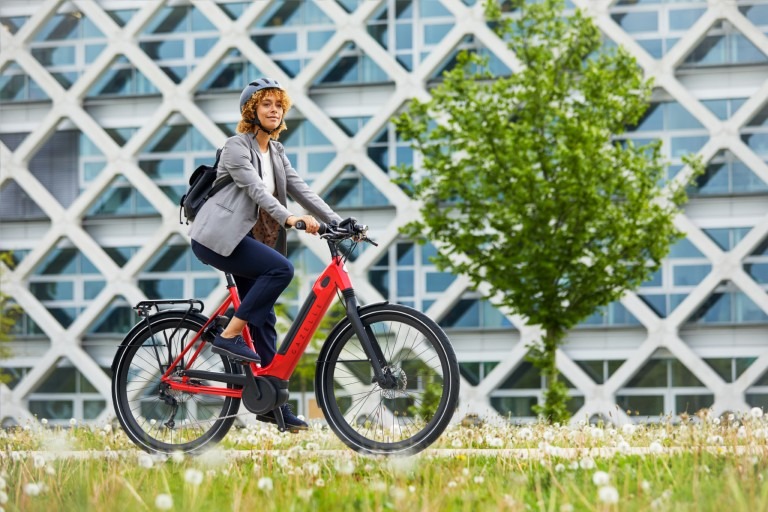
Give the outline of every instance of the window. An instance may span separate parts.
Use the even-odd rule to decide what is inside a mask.
[[[382,295],[385,299],[410,306],[425,312],[438,299],[454,280],[455,276],[447,272],[440,272],[429,259],[437,254],[437,249],[429,243],[422,245],[408,241],[402,241],[390,246],[384,255],[369,271],[368,278],[371,283]]]
[[[714,396],[692,372],[676,359],[664,358],[656,358],[648,361],[625,386],[617,394],[616,399],[619,406],[630,415],[643,417],[647,419],[657,419],[666,414],[678,414],[685,413],[692,414],[703,408],[710,407],[714,401]]]

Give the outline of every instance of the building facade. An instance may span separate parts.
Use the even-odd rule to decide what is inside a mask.
[[[110,416],[110,363],[121,338],[138,319],[130,306],[144,299],[201,297],[210,307],[226,294],[221,275],[197,261],[189,249],[186,225],[180,224],[177,204],[193,168],[210,160],[238,122],[237,98],[248,81],[267,75],[284,83],[295,102],[283,140],[295,168],[338,212],[364,220],[380,245],[360,252],[348,265],[362,302],[396,301],[425,311],[447,330],[460,360],[463,380],[459,414],[499,415],[522,421],[533,419],[532,406],[542,398],[542,381],[523,357],[539,330],[483,298],[483,289],[472,291],[468,279],[437,270],[429,258],[438,249],[403,238],[397,229],[418,213],[418,207],[391,180],[393,166],[417,159],[388,122],[414,97],[425,97],[462,48],[487,54],[498,74],[511,72],[514,57],[486,25],[477,0],[165,0],[4,0],[0,5],[0,252],[11,251],[12,261],[2,265],[2,289],[23,311],[2,367],[7,382],[0,385],[0,421],[6,424],[34,419],[104,421]],[[651,280],[572,329],[556,362],[572,389],[571,407],[577,420],[597,415],[622,421],[691,413],[710,405],[717,412],[768,406],[768,4],[765,0],[571,0],[567,6],[584,8],[601,28],[607,43],[626,47],[656,84],[652,108],[630,137],[639,141],[662,138],[671,176],[682,168],[681,155],[696,153],[707,163],[706,172],[690,190],[691,199],[676,223],[686,234]],[[298,275],[284,302],[294,314],[326,258],[323,243],[292,233],[289,251]],[[312,383],[293,383],[291,397],[301,413],[316,416]]]

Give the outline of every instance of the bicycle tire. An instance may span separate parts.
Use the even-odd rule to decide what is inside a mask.
[[[458,402],[459,390],[459,368],[455,354],[447,337],[437,324],[422,313],[406,306],[389,304],[378,304],[360,309],[360,317],[365,328],[374,335],[386,359],[386,366],[396,378],[397,384],[395,389],[386,390],[372,383],[373,370],[348,319],[342,320],[330,334],[318,358],[316,378],[316,397],[331,430],[348,446],[358,452],[374,455],[409,455],[421,451],[437,440],[451,421]]]
[[[137,325],[127,336],[116,355],[113,365],[112,398],[117,418],[129,438],[144,451],[166,453],[181,452],[191,454],[198,453],[214,445],[226,435],[233,423],[240,404],[239,398],[189,393],[170,389],[167,393],[176,399],[179,407],[174,415],[172,406],[162,398],[160,377],[164,372],[160,365],[167,367],[205,323],[206,317],[173,311],[161,313]],[[240,373],[227,358],[213,353],[207,344],[193,365],[192,369],[230,373]],[[234,388],[236,385],[205,381],[207,385]]]

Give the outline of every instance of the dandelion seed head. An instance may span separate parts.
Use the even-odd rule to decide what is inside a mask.
[[[258,489],[265,491],[272,491],[274,487],[274,485],[273,480],[269,477],[262,477],[258,480],[257,485]]]
[[[160,510],[170,510],[173,506],[173,500],[171,495],[167,494],[158,494],[155,499],[155,507]]]
[[[323,487],[325,486],[325,482],[323,478],[319,478],[315,480],[315,486],[318,487]]]
[[[349,459],[344,459],[346,460],[336,461],[335,468],[338,473],[344,475],[348,475],[353,473],[355,469],[355,465],[353,461]]]
[[[479,484],[485,483],[484,482],[484,477],[480,475],[478,475],[473,478],[474,483]]]
[[[23,489],[25,494],[32,497],[38,496],[41,492],[41,488],[39,484],[34,482],[29,483],[25,484]]]
[[[48,423],[48,419],[44,418],[42,420],[41,418],[41,423],[43,426],[47,426],[49,422]]]
[[[565,468],[564,464],[560,463],[559,463],[555,465],[554,470],[559,473],[564,471],[565,469]]]
[[[74,427],[75,426],[77,425],[77,419],[73,418],[72,417],[69,421],[70,426]]]
[[[590,457],[584,457],[579,461],[578,465],[581,469],[590,470],[595,468],[595,460]]]
[[[649,452],[652,454],[658,454],[662,452],[663,448],[661,444],[657,441],[653,441],[649,446]]]
[[[55,469],[54,467],[50,465],[46,465],[45,470],[46,474],[51,475],[55,475]]]
[[[635,433],[636,428],[634,424],[630,423],[625,423],[625,424],[621,426],[621,433],[625,435],[626,436],[630,436]]]
[[[138,465],[143,468],[148,469],[152,468],[154,464],[154,462],[151,456],[147,454],[139,454],[138,459]]]
[[[203,482],[204,476],[201,470],[190,468],[185,471],[184,478],[186,482],[193,486],[199,486]]]
[[[305,501],[308,501],[311,497],[313,493],[313,489],[311,488],[307,488],[309,489],[301,489],[297,491],[298,497]]]
[[[40,468],[45,467],[46,463],[45,458],[40,455],[35,455],[33,458],[33,464],[35,468]]]
[[[750,410],[749,414],[751,418],[755,419],[759,419],[763,416],[763,412],[762,408],[758,407],[754,407]]]
[[[615,487],[609,486],[603,486],[598,489],[598,498],[600,502],[608,504],[614,504],[618,503],[619,499],[619,494]]]
[[[447,487],[450,488],[455,488],[457,485],[458,484],[454,481],[452,480],[448,482]]]
[[[642,491],[646,493],[650,492],[651,488],[651,485],[649,481],[645,480],[644,479],[641,483],[641,487]]]
[[[597,471],[593,474],[592,479],[593,483],[598,486],[606,486],[610,481],[610,475],[603,471]]]
[[[574,508],[572,504],[568,503],[565,503],[560,506],[560,512],[573,512],[574,510]]]
[[[174,451],[171,455],[171,457],[170,457],[173,462],[178,464],[183,462],[185,458],[185,456],[183,452],[179,451]]]

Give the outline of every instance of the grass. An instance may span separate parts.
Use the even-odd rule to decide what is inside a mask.
[[[7,511],[97,510],[115,512],[125,510],[249,510],[268,511],[315,510],[352,511],[535,510],[554,511],[581,510],[768,511],[768,486],[763,482],[768,472],[768,423],[758,408],[748,415],[719,418],[705,416],[645,425],[512,426],[508,425],[452,426],[432,448],[412,458],[385,458],[361,457],[345,447],[327,430],[319,426],[301,434],[281,434],[268,425],[232,430],[220,447],[194,459],[177,453],[170,457],[151,456],[135,449],[121,431],[105,426],[76,425],[65,429],[37,425],[0,433],[0,507]]]

